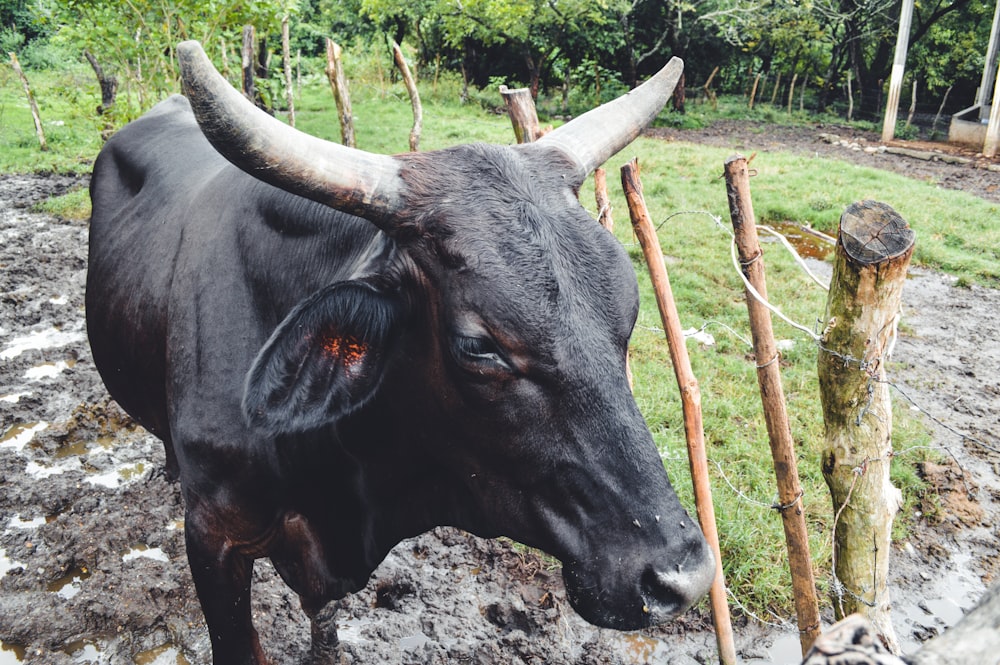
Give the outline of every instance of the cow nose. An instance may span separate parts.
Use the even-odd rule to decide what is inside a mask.
[[[654,624],[670,620],[682,613],[697,601],[709,590],[715,575],[715,562],[711,552],[706,546],[699,555],[686,558],[684,562],[675,564],[672,569],[665,570],[652,567],[646,569],[642,575],[641,586],[645,606],[644,611],[649,613],[650,622]]]

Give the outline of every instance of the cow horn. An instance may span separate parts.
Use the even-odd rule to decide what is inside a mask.
[[[188,98],[203,133],[219,153],[242,170],[269,184],[340,210],[366,218],[385,230],[394,213],[400,210],[403,187],[399,174],[399,163],[391,157],[366,152],[314,137],[294,129],[259,109],[228,83],[216,70],[197,41],[187,41],[178,45],[177,51],[184,93]]]
[[[544,136],[533,144],[555,147],[573,159],[577,165],[575,185],[579,186],[590,173],[636,138],[643,128],[650,123],[669,100],[683,71],[683,60],[674,56],[658,73],[641,85],[624,95],[584,114]]]

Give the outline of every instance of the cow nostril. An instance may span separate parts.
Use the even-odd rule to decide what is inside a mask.
[[[679,572],[665,572],[650,568],[643,572],[641,580],[642,594],[648,611],[654,614],[673,616],[683,611],[688,605],[686,595],[683,590],[683,575]]]

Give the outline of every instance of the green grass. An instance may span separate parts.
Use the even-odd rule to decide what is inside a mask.
[[[685,505],[693,506],[677,386],[645,266],[631,232],[616,169],[633,155],[640,159],[646,200],[659,232],[683,326],[707,329],[717,340],[713,347],[687,342],[701,392],[708,452],[728,584],[741,603],[760,615],[772,611],[788,617],[792,604],[780,515],[769,507],[776,497],[767,437],[750,349],[741,338],[750,338],[742,286],[730,262],[730,225],[722,168],[731,151],[686,143],[640,139],[607,163],[618,238],[629,249],[641,288],[642,307],[631,345],[637,399]],[[917,232],[916,264],[952,272],[966,284],[1000,285],[1000,209],[999,205],[923,182],[834,160],[761,150],[752,163],[757,175],[750,181],[758,223],[796,222],[834,233],[842,210],[852,202],[872,197],[892,205]],[[34,80],[43,118],[64,120],[50,135],[52,151],[39,154],[18,82],[0,67],[0,171],[86,170],[100,146],[100,120],[91,116],[99,93],[85,70],[40,73]],[[794,341],[782,356],[782,378],[799,458],[815,571],[822,590],[829,578],[831,506],[819,466],[823,432],[816,375],[816,349],[810,338],[775,320],[777,339]],[[365,69],[351,84],[359,147],[375,152],[405,152],[412,116],[403,86],[389,82],[388,71],[369,59],[354,64]],[[472,141],[512,143],[509,121],[475,103],[459,104],[456,78],[443,76],[435,88],[427,71],[422,86],[424,110],[423,150]],[[826,294],[813,285],[775,243],[764,245],[770,299],[793,319],[811,327],[823,314]],[[924,490],[913,465],[925,457],[929,435],[906,408],[897,409],[894,448],[909,451],[893,460],[893,476],[912,507]],[[325,78],[317,72],[308,75],[297,108],[299,129],[336,140],[340,130]],[[46,205],[60,214],[87,216],[87,196],[83,190]],[[581,190],[581,202],[595,213],[591,184]],[[739,138],[747,153],[757,150],[753,133]],[[763,119],[787,115],[765,107],[756,111]],[[903,536],[907,527],[906,515],[897,520],[897,536]],[[745,113],[732,105],[722,107],[722,114]]]

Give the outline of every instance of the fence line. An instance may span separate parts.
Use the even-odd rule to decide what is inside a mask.
[[[809,337],[820,352],[830,353],[842,359],[846,365],[852,364],[868,375],[870,381],[883,383],[893,389],[917,410],[946,431],[955,436],[962,442],[970,442],[1000,455],[1000,448],[990,445],[978,438],[945,423],[917,401],[893,381],[877,378],[875,372],[878,366],[890,358],[897,338],[897,327],[900,317],[898,312],[893,321],[892,340],[881,357],[868,361],[843,355],[825,347],[822,343],[824,335],[792,320],[764,298],[748,282],[739,263],[733,231],[722,223],[721,217],[706,210],[687,210],[671,213],[656,226],[657,231],[670,220],[681,215],[704,215],[710,218],[717,227],[727,232],[731,238],[730,251],[735,271],[754,298],[789,325]],[[975,494],[968,484],[966,470],[956,457],[951,445],[942,442],[931,445],[912,446],[898,451],[890,450],[885,457],[864,460],[854,471],[855,481],[863,475],[871,463],[891,462],[892,458],[909,454],[918,450],[933,449],[942,450],[949,455],[961,472],[961,477],[970,498]],[[827,291],[830,287],[810,271],[802,258],[783,234],[769,226],[758,226],[777,238],[811,280],[821,288]],[[768,510],[781,509],[775,502],[768,503],[752,498],[734,485],[717,460],[709,459],[726,485],[743,502]],[[833,546],[831,560],[831,585],[837,602],[841,603],[845,592],[864,605],[874,606],[878,599],[867,600],[859,596],[843,584],[835,572],[836,554]],[[776,627],[787,627],[791,625],[786,619],[776,617],[781,623],[775,624],[756,615],[740,602],[732,590],[727,587],[727,594],[744,613],[760,623]],[[721,326],[746,345],[752,347],[750,341],[731,327],[718,321],[709,320],[704,322],[698,332],[702,332],[710,325]],[[840,515],[849,503],[854,486],[852,482],[848,496],[836,512],[831,532],[831,542],[835,540]],[[824,234],[816,235],[834,245],[836,240]],[[644,326],[647,330],[662,333],[659,328]],[[817,324],[825,323],[819,318]]]

